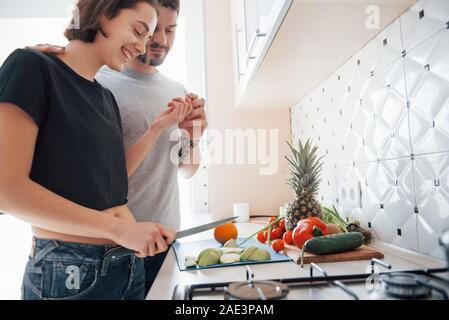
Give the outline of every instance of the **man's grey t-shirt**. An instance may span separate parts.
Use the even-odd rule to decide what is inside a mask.
[[[178,230],[180,226],[180,206],[177,174],[179,166],[171,161],[170,156],[178,142],[170,139],[173,131],[178,129],[176,125],[162,133],[152,150],[142,164],[129,180],[128,205],[138,222],[147,221],[157,222]],[[120,73],[105,67],[96,75],[96,80],[105,87],[111,90],[117,101],[120,110],[123,126],[124,141],[126,150],[136,143],[138,139],[142,137],[156,118],[167,109],[167,105],[173,98],[185,96],[186,90],[183,85],[167,78],[159,72],[152,74],[139,73],[127,68]]]

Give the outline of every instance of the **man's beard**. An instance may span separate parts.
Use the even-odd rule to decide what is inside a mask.
[[[144,64],[151,65],[149,66],[157,67],[163,64],[163,63],[165,59],[161,54],[159,57],[154,57],[150,58],[151,54],[145,54],[137,57],[138,60]]]
[[[149,66],[153,65],[151,63],[151,59],[149,59],[149,57],[145,54],[143,55],[141,55],[136,58],[141,62],[141,63],[151,65]]]

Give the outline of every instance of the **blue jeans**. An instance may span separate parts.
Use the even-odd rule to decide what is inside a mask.
[[[171,246],[168,247],[170,248],[166,251],[158,254],[152,257],[147,257],[144,259],[145,277],[145,297],[147,296],[153,284],[156,277],[159,272],[162,265],[167,255],[170,250]]]
[[[122,247],[88,245],[82,244],[38,239],[34,238],[32,251],[27,264],[22,287],[22,299],[28,300],[143,300],[145,292],[145,277],[142,259],[137,258],[131,251]]]

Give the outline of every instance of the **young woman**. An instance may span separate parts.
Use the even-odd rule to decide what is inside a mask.
[[[174,231],[155,223],[137,223],[127,207],[127,170],[119,111],[112,93],[95,81],[95,74],[104,64],[120,72],[128,61],[144,53],[147,41],[154,31],[157,21],[155,0],[78,0],[80,28],[65,30],[69,42],[64,53],[56,57],[30,50],[17,50],[9,56],[0,70],[0,192],[0,211],[31,223],[34,235],[32,251],[27,264],[22,287],[24,299],[144,299],[144,278],[142,258],[165,251],[176,235]],[[179,101],[173,101],[170,108],[161,117],[161,125],[171,125],[182,120],[190,106]],[[134,167],[139,164],[129,163]]]

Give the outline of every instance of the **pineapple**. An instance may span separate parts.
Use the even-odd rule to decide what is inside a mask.
[[[293,230],[299,221],[310,216],[321,218],[322,213],[320,204],[314,198],[318,191],[321,181],[320,176],[322,165],[322,157],[317,158],[317,154],[318,146],[312,147],[311,142],[309,139],[304,147],[300,140],[298,144],[299,150],[295,149],[291,144],[287,142],[293,154],[293,158],[285,157],[289,163],[290,175],[288,183],[296,194],[296,199],[288,203],[285,221],[286,230]]]

